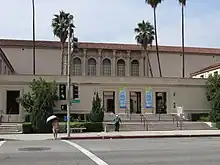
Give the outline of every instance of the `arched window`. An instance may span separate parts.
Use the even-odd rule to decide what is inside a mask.
[[[82,70],[81,72],[81,67],[82,63],[81,65],[81,59],[77,57],[73,59],[72,74],[74,76],[81,76]]]
[[[139,64],[138,60],[133,60],[131,63],[131,76],[139,76]]]
[[[125,61],[122,59],[121,59],[117,61],[117,76],[125,76]]]
[[[90,58],[88,61],[88,76],[96,76],[96,60],[94,58]]]
[[[103,72],[103,76],[111,76],[111,61],[108,59],[104,59],[102,63],[102,65],[103,69],[102,67]]]

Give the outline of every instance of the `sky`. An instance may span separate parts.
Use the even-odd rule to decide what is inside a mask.
[[[79,39],[79,41],[90,42],[126,43],[136,44],[134,29],[137,25],[137,23],[143,20],[153,22],[153,10],[149,5],[145,4],[145,0],[35,0],[36,6],[36,40],[59,40],[53,35],[52,31],[51,22],[54,14],[57,14],[61,10],[68,12],[74,15],[74,23],[76,27],[76,35]],[[220,0],[212,0],[212,6],[208,0],[188,0],[185,11],[185,46],[202,47],[220,47],[220,19],[218,19],[220,12],[219,8],[220,4]],[[0,39],[32,39],[32,7],[31,0],[2,0],[0,13],[1,17],[0,30]],[[157,13],[158,41],[159,45],[170,45],[177,46],[181,45],[181,7],[178,2],[178,0],[164,0],[163,3],[158,6]]]

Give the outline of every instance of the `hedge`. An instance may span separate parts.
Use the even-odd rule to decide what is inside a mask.
[[[84,122],[83,122],[71,122],[70,125],[71,128],[79,128],[83,127],[87,129],[83,132],[99,132],[103,131],[103,124],[101,123]],[[26,134],[32,133],[36,133],[33,129],[31,123],[23,123],[23,133]],[[60,126],[59,130],[61,130],[58,132],[62,133],[66,133],[66,123],[64,122],[60,122]],[[37,132],[40,133],[51,133],[52,131],[52,129],[46,131],[44,130],[41,132]],[[45,127],[48,128],[48,126]]]
[[[219,129],[220,129],[220,122],[217,122],[216,124],[216,128]]]

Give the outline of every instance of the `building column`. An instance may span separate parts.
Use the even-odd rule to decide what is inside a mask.
[[[130,76],[130,64],[131,66],[130,61],[130,55],[131,51],[127,51],[127,55],[126,64],[127,68],[126,66],[126,76]]]
[[[102,64],[101,57],[102,53],[102,49],[98,49],[98,57],[96,69],[97,72],[97,76],[101,76],[101,70]]]
[[[83,65],[81,66],[83,66],[82,70],[83,74],[81,75],[86,76],[86,72],[87,70],[86,65],[87,67],[86,63],[87,63],[86,59],[87,53],[87,49],[83,49],[83,63],[82,61]]]
[[[23,107],[22,108],[21,104],[19,104],[19,118],[20,122],[24,122],[25,120],[25,111]],[[24,94],[24,89],[20,90],[20,96],[23,96]]]
[[[129,111],[126,113],[130,114],[130,91],[126,86],[126,95],[127,109],[125,110]]]
[[[145,107],[145,90],[142,90],[141,93],[141,113],[145,113],[146,109],[145,111],[146,108]]]
[[[115,114],[118,114],[119,112],[119,89],[116,89],[115,92]]]
[[[116,74],[116,50],[113,50],[113,54],[112,63],[112,76],[115,76]]]

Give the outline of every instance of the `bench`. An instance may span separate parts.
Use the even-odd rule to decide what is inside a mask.
[[[83,130],[85,130],[87,129],[83,127],[81,128],[70,128],[71,133],[76,132],[81,132],[82,134]]]

